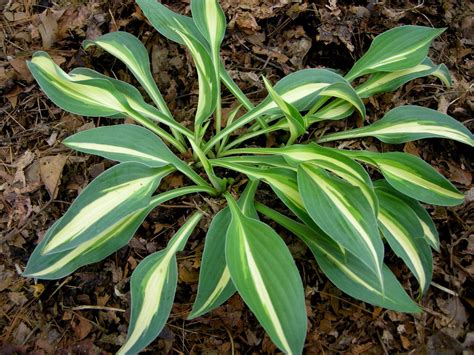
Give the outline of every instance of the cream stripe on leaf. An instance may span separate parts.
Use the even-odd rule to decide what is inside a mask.
[[[438,29],[419,26],[401,26],[387,31],[379,35],[373,40],[369,49],[354,65],[346,76],[347,80],[352,80],[358,77],[366,74],[380,71],[383,72],[389,72],[407,69],[417,65],[426,57],[431,41],[442,33],[446,29]]]
[[[120,115],[127,111],[128,107],[125,99],[107,80],[97,79],[91,79],[81,80],[67,74],[58,67],[46,52],[35,52],[31,61],[27,62],[28,68],[42,89],[46,94],[56,105],[65,110],[72,113],[84,116],[105,117]]]
[[[161,140],[147,129],[134,125],[123,124],[121,125],[101,127],[80,132],[65,139],[63,143],[68,147],[84,153],[98,155],[115,161],[124,162],[130,161],[144,164],[151,167],[160,167],[174,162],[177,158]]]
[[[338,243],[351,252],[368,266],[379,278],[382,285],[383,244],[379,234],[375,213],[369,201],[359,188],[329,174],[312,163],[301,163],[298,169],[298,188],[306,209],[313,220],[322,230]]]
[[[225,238],[231,219],[230,209],[226,207],[215,215],[206,234],[204,250],[201,261],[198,291],[193,307],[188,319],[193,319],[211,311],[222,304],[235,293],[235,288],[231,280],[230,274],[226,264],[225,255]],[[248,218],[258,219],[258,215],[253,204],[255,192],[258,185],[258,181],[251,181],[247,185],[238,202],[239,207]]]
[[[318,228],[314,229],[297,222],[262,204],[257,204],[257,210],[287,229],[303,241],[310,249],[319,265],[328,278],[342,291],[355,298],[378,306],[397,311],[414,313],[419,312],[419,308],[407,294],[388,267],[383,264],[383,286],[381,286],[378,277],[374,275],[373,271],[358,258],[346,250],[342,251],[339,245]]]
[[[443,138],[455,140],[474,147],[474,141],[473,134],[464,126],[459,122],[449,116],[434,110],[422,107],[408,105],[398,107],[388,112],[383,118],[368,126],[356,129],[326,135],[319,139],[320,142],[332,141],[339,139],[350,139],[369,136],[373,136],[386,143],[397,144],[427,138]]]
[[[306,125],[304,119],[300,113],[295,107],[284,100],[282,98],[273,88],[268,80],[264,76],[263,79],[267,91],[284,115],[287,121],[290,133],[290,136],[287,144],[290,145],[300,136],[306,132]]]
[[[399,199],[403,200],[416,215],[419,222],[421,224],[426,242],[431,245],[431,247],[437,251],[439,251],[439,235],[435,225],[429,214],[423,206],[419,202],[414,199],[409,197],[406,195],[401,193],[395,189],[389,184],[384,180],[378,180],[374,182],[374,186],[380,191],[380,190],[392,196],[395,196]]]
[[[270,163],[274,159],[276,164],[282,155],[290,165],[296,167],[301,162],[311,162],[322,168],[330,171],[355,186],[359,187],[370,202],[375,212],[377,211],[377,200],[372,186],[372,182],[367,172],[359,163],[347,156],[339,152],[339,150],[326,148],[314,143],[302,145],[296,144],[290,146],[279,148],[247,148],[231,150],[229,153],[234,154],[238,153],[257,154],[272,154],[271,159],[266,158]],[[239,156],[234,158],[237,163],[240,157],[244,162],[249,159],[245,156]],[[261,159],[265,162],[261,157],[255,157],[255,160]]]
[[[377,72],[370,76],[370,78],[361,85],[354,89],[360,98],[367,98],[380,93],[394,91],[406,83],[414,79],[431,75],[438,77],[447,87],[451,87],[451,78],[448,70],[444,64],[436,65],[427,57],[423,62],[411,68],[390,72]],[[353,106],[349,102],[338,99],[323,107],[313,114],[308,117],[310,123],[323,120],[338,120],[350,116],[354,110]]]
[[[42,249],[42,254],[61,252],[74,248],[100,233],[130,214],[147,206],[154,191],[163,177],[173,171],[172,167],[150,168],[140,163],[128,162],[114,166],[103,173],[90,183],[80,194],[57,224],[48,230],[46,236],[48,241]]]
[[[380,211],[378,217],[379,223],[384,236],[393,250],[407,265],[416,277],[420,285],[420,289],[422,293],[426,291],[431,281],[432,273],[432,257],[431,250],[424,236],[424,231],[414,211],[402,200],[393,195],[387,193],[382,189],[375,188],[380,204]]]
[[[43,254],[42,249],[54,235],[48,232],[35,249],[30,258],[23,274],[26,276],[49,280],[62,278],[70,274],[80,267],[97,262],[103,259],[127,244],[143,221],[146,215],[158,205],[174,198],[191,193],[206,191],[203,187],[194,186],[175,189],[162,193],[153,197],[145,209],[141,209],[128,215],[95,236],[81,243],[77,247],[60,252],[49,254]],[[54,225],[51,229],[55,229]]]
[[[435,75],[440,78],[447,87],[451,86],[451,79],[447,70],[444,64],[439,65],[435,65],[429,58],[425,58],[421,63],[413,67],[392,72],[379,72],[375,73],[366,81],[355,89],[361,98],[367,98],[380,93],[394,91],[406,83],[417,78],[419,78],[431,75]],[[443,75],[438,74],[443,72]]]
[[[171,114],[153,78],[150,68],[150,63],[148,53],[145,47],[139,39],[127,32],[119,31],[103,35],[93,40],[87,40],[82,44],[86,50],[95,44],[100,47],[123,62],[127,66],[149,95],[161,111],[171,118]]]
[[[463,194],[456,189],[449,181],[429,164],[417,157],[410,154],[398,152],[392,152],[388,153],[371,153],[370,158],[375,162],[389,184],[397,190],[417,200],[430,204],[446,206],[450,206],[457,205],[463,202],[464,198]]]
[[[226,19],[224,13],[217,0],[194,0],[191,2],[192,18],[196,26],[207,41],[211,49],[213,59],[218,59],[220,47],[225,34],[226,24]],[[220,65],[220,61],[215,64]]]
[[[303,285],[293,259],[286,245],[274,230],[264,223],[254,219],[244,216],[231,196],[227,193],[226,198],[228,202],[232,217],[226,237],[226,261],[234,284],[239,293],[277,347],[288,354],[301,354],[303,349],[306,334],[307,324]]]
[[[202,217],[202,213],[194,213],[172,238],[165,249],[150,255],[143,259],[134,271],[131,278],[131,316],[127,339],[116,354],[136,354],[142,350],[158,336],[166,323],[172,307],[178,279],[176,253],[183,249],[190,235]]]
[[[68,147],[84,153],[98,155],[113,160],[121,162],[136,162],[144,164],[151,167],[157,167],[164,166],[169,164],[173,166],[198,184],[203,185],[207,184],[195,171],[179,158],[162,142],[160,138],[146,129],[135,125],[122,124],[120,125],[101,127],[80,132],[65,139],[63,143]]]
[[[331,84],[340,83],[350,86],[346,80],[336,73],[323,69],[304,69],[288,75],[274,85],[273,89],[285,101],[292,105],[299,111],[304,111],[310,109],[313,104],[321,97],[320,93]],[[225,136],[231,133],[237,129],[257,119],[264,115],[282,115],[281,110],[269,95],[253,109],[249,111],[210,139],[205,150],[206,152]]]

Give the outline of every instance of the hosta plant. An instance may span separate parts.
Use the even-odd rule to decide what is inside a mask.
[[[206,194],[225,203],[226,207],[213,216],[206,234],[197,295],[189,319],[206,314],[222,304],[237,291],[277,347],[288,354],[302,354],[307,328],[304,289],[298,270],[286,243],[268,223],[272,220],[308,246],[321,269],[333,283],[348,295],[371,304],[402,312],[420,312],[419,308],[384,262],[384,250],[389,247],[410,269],[419,284],[418,297],[427,291],[432,275],[432,249],[439,249],[438,235],[430,216],[420,203],[451,206],[463,203],[463,196],[446,178],[421,159],[393,148],[390,152],[338,149],[331,142],[372,136],[385,143],[398,144],[425,138],[446,138],[473,146],[473,136],[463,125],[447,115],[431,109],[409,105],[394,108],[372,124],[313,137],[307,134],[311,126],[356,115],[367,118],[363,100],[377,94],[393,91],[412,79],[433,75],[450,86],[448,68],[433,63],[427,56],[431,41],[442,33],[443,29],[414,26],[396,27],[376,37],[368,50],[345,76],[329,69],[304,69],[288,75],[274,85],[267,78],[261,78],[269,95],[258,103],[251,102],[230,77],[219,54],[226,26],[225,15],[216,0],[195,0],[191,2],[192,18],[177,14],[154,0],[136,0],[143,13],[160,34],[184,46],[192,56],[198,77],[199,95],[192,126],[184,126],[175,120],[153,79],[147,50],[137,38],[125,32],[114,32],[84,43],[85,49],[97,47],[122,61],[140,84],[146,96],[129,84],[86,68],[77,68],[66,74],[44,51],[35,53],[28,67],[46,95],[59,107],[78,115],[118,119],[131,118],[139,125],[119,124],[82,131],[64,140],[65,146],[80,152],[97,155],[118,162],[90,183],[75,200],[63,217],[51,226],[29,259],[24,275],[41,279],[59,279],[88,264],[100,261],[126,245],[151,210],[171,199],[190,194]],[[202,218],[201,211],[191,215],[164,249],[145,257],[131,275],[131,315],[128,337],[118,353],[131,354],[141,351],[160,334],[170,313],[177,284],[177,253],[185,248],[187,240]],[[287,209],[278,211],[254,200],[256,190],[266,184]],[[161,179],[176,171],[188,177],[189,185],[157,194]],[[221,98],[225,86],[238,103],[224,121]],[[280,147],[266,148],[255,145],[271,132],[277,132]],[[239,197],[235,182],[247,183]],[[373,181],[366,168],[376,171],[377,180]],[[223,178],[224,169],[234,171],[227,177]],[[187,162],[181,158],[187,151]]]

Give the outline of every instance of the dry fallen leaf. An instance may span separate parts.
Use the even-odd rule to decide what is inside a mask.
[[[60,178],[65,164],[67,159],[67,157],[63,155],[58,155],[54,156],[48,156],[40,158],[40,172],[41,178],[49,194],[52,199],[56,198],[58,191],[58,187],[60,182]]]

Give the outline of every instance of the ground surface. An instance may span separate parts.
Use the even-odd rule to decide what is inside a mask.
[[[31,252],[48,227],[59,218],[82,189],[112,163],[98,158],[75,154],[60,144],[63,139],[76,131],[110,123],[106,120],[81,118],[64,112],[52,104],[38,88],[24,64],[35,50],[47,50],[64,69],[86,66],[130,82],[131,76],[120,63],[99,51],[85,52],[79,48],[82,40],[120,29],[139,35],[151,52],[152,68],[158,83],[177,118],[185,124],[195,109],[197,87],[195,73],[188,54],[153,31],[132,1],[50,2],[46,0],[0,0],[1,17],[0,46],[0,128],[0,353],[79,353],[84,354],[113,353],[125,339],[129,315],[129,276],[139,261],[149,253],[161,248],[190,212],[197,206],[209,214],[179,258],[180,275],[175,304],[170,319],[160,337],[147,348],[152,353],[274,353],[276,349],[238,296],[207,316],[191,321],[185,321],[196,293],[199,263],[206,228],[213,212],[203,195],[173,201],[155,210],[142,226],[130,244],[99,264],[84,267],[63,280],[36,283],[20,276]],[[464,1],[445,0],[424,2],[386,1],[382,4],[371,1],[306,1],[302,2],[249,0],[241,1],[222,0],[230,27],[222,48],[226,64],[238,84],[256,101],[265,94],[259,76],[263,73],[274,82],[280,77],[301,68],[327,66],[345,71],[364,52],[374,35],[399,24],[430,25],[449,28],[434,44],[431,54],[433,61],[446,63],[454,78],[454,87],[446,89],[432,78],[418,79],[394,93],[376,97],[366,104],[372,121],[396,105],[412,103],[446,112],[473,129],[471,80],[474,73],[472,57],[472,8]],[[447,349],[448,353],[458,353],[474,344],[472,321],[474,232],[473,225],[472,149],[450,141],[428,140],[389,148],[369,139],[355,143],[378,149],[403,149],[428,161],[466,193],[466,203],[454,208],[428,208],[440,230],[441,252],[435,253],[434,284],[420,303],[425,312],[417,316],[395,313],[364,304],[340,293],[318,269],[308,250],[288,236],[287,240],[299,266],[306,289],[309,320],[306,353],[355,353],[432,352]],[[416,283],[399,260],[389,253],[389,264],[408,290],[416,291]],[[331,130],[362,123],[353,118],[323,126]],[[188,0],[171,2],[174,9],[189,15]],[[184,184],[178,176],[171,176],[161,188],[168,189]],[[258,198],[270,201],[271,195],[263,191]],[[232,106],[231,96],[225,93],[225,103]],[[279,137],[271,137],[266,144],[270,145]]]

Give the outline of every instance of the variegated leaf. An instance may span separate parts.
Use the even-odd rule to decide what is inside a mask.
[[[213,219],[206,235],[204,250],[201,263],[197,297],[193,305],[192,311],[187,319],[193,319],[211,311],[222,304],[236,292],[235,288],[232,282],[225,258],[225,245],[227,232],[231,219],[230,208],[226,207],[215,215]],[[238,202],[238,206],[242,210],[243,214],[250,218],[258,219],[258,215],[253,204],[254,195],[259,181],[251,181],[247,185]]]
[[[295,167],[301,162],[311,162],[319,167],[327,170],[335,174],[355,186],[359,187],[370,202],[375,213],[377,212],[377,200],[372,186],[372,182],[368,174],[362,166],[355,161],[336,150],[323,147],[314,143],[302,145],[297,144],[290,146],[279,148],[245,148],[228,151],[229,154],[247,153],[248,154],[272,154],[272,156],[262,157],[254,157],[256,164],[260,159],[265,164],[265,159],[274,166],[281,166],[281,156],[285,157],[288,164],[286,168],[290,165]],[[243,162],[243,163],[252,161],[249,156],[238,156],[233,159],[225,158],[226,161]]]
[[[83,45],[86,50],[95,44],[100,47],[123,62],[129,69],[144,88],[148,94],[161,111],[171,118],[171,114],[157,86],[150,70],[150,65],[148,53],[145,47],[138,38],[127,32],[118,31],[103,35],[93,40],[86,40]]]
[[[375,190],[380,203],[380,208],[378,216],[378,221],[384,236],[392,249],[407,265],[416,277],[420,285],[420,289],[422,293],[426,291],[431,281],[432,273],[432,257],[431,250],[425,238],[423,228],[415,212],[403,200],[392,194],[387,193],[384,189],[380,189],[376,187]]]
[[[431,247],[437,251],[439,251],[439,235],[435,225],[429,214],[423,206],[419,202],[414,199],[409,197],[406,195],[401,193],[392,187],[384,180],[378,180],[374,182],[374,185],[379,190],[384,191],[385,193],[390,195],[395,196],[399,199],[403,200],[415,214],[419,222],[422,227],[424,236],[427,243],[431,245]]]
[[[354,65],[346,76],[347,80],[352,80],[358,77],[366,74],[380,71],[385,72],[389,72],[407,69],[417,65],[426,57],[431,41],[442,33],[446,29],[438,29],[420,26],[401,26],[387,31],[377,36],[373,41],[369,49]]]
[[[173,237],[165,249],[147,256],[134,271],[131,278],[131,320],[126,341],[116,354],[136,354],[142,350],[157,337],[165,325],[171,311],[178,278],[176,253],[184,248],[187,240],[202,217],[202,213],[194,213]]]
[[[219,54],[220,46],[224,37],[226,28],[226,19],[223,11],[219,4],[218,0],[193,0],[191,3],[192,17],[196,26],[207,41],[211,49],[213,60],[216,60],[215,65],[220,66]]]
[[[450,206],[457,205],[463,202],[464,196],[443,176],[430,165],[414,155],[400,152],[376,153],[365,151],[341,151],[343,153],[370,164],[377,166],[380,170],[389,184],[397,190],[410,197],[423,202],[436,205]]]
[[[102,156],[109,159],[121,162],[136,162],[144,164],[150,167],[161,167],[169,164],[174,160],[178,159],[161,140],[147,129],[134,125],[123,124],[121,125],[101,127],[79,132],[65,139],[62,143],[68,147],[84,153],[92,154]]]
[[[397,311],[414,313],[420,311],[419,307],[412,301],[388,267],[383,264],[383,285],[381,286],[379,280],[370,269],[362,261],[346,250],[341,250],[341,247],[321,231],[310,228],[287,217],[261,204],[257,204],[258,211],[269,217],[300,238],[310,249],[319,265],[328,278],[341,290],[354,298],[382,307]]]
[[[51,59],[47,53],[39,51],[34,53],[32,60],[27,63],[29,70],[47,96],[59,107],[69,112],[84,116],[107,117],[112,116],[121,115],[130,110],[124,97],[115,89],[111,83],[106,80],[98,79],[90,79],[84,80],[73,75],[68,75]]]
[[[306,125],[304,119],[300,113],[295,107],[284,100],[281,97],[273,88],[268,80],[263,76],[264,83],[268,93],[280,109],[285,116],[287,121],[290,133],[290,137],[287,144],[292,144],[297,138],[305,133],[306,129]]]
[[[202,128],[205,122],[214,111],[216,103],[218,81],[213,63],[208,51],[207,41],[202,35],[191,18],[186,16],[180,15],[170,10],[165,6],[153,0],[136,0],[143,12],[158,32],[170,39],[187,47],[191,53],[198,73],[199,89],[199,97],[195,120],[195,130],[199,136],[203,136]]]
[[[87,186],[76,199],[61,219],[49,229],[45,236],[46,241],[41,250],[41,255],[57,253],[75,248],[84,242],[96,237],[101,233],[105,233],[110,226],[120,222],[125,217],[147,207],[152,194],[163,177],[173,171],[172,167],[150,168],[140,163],[128,162],[114,166],[100,175]]]
[[[376,72],[366,81],[354,89],[361,98],[367,98],[374,95],[385,92],[390,92],[395,90],[406,83],[414,79],[431,75],[438,77],[447,87],[451,87],[451,78],[447,67],[443,64],[437,65],[433,64],[429,58],[425,58],[423,62],[411,68],[392,72]],[[341,99],[337,99],[317,111],[308,118],[311,123],[324,120],[338,120],[350,116],[354,110],[353,106],[348,102]]]
[[[307,211],[314,221],[323,231],[366,264],[379,278],[382,285],[382,269],[384,248],[379,233],[375,213],[367,197],[363,194],[361,189],[330,175],[313,163],[301,163],[298,168],[298,188]]]
[[[170,164],[183,173],[199,185],[207,185],[206,181],[201,178],[193,169],[171,152],[171,150],[155,135],[146,129],[135,125],[122,124],[120,125],[101,127],[80,132],[65,139],[63,142],[66,146],[81,152],[97,155],[113,160],[121,162],[136,162],[144,164],[151,167],[158,167]]]
[[[351,130],[326,135],[319,139],[319,142],[324,142],[342,139],[350,139],[369,136],[374,136],[386,143],[397,144],[427,138],[443,138],[455,140],[469,145],[474,147],[474,136],[468,129],[459,122],[447,115],[434,110],[422,107],[408,105],[395,108],[388,112],[383,118],[368,126]]]
[[[293,259],[286,245],[274,230],[264,223],[254,219],[244,216],[231,196],[226,194],[232,217],[226,237],[226,259],[232,280],[239,293],[247,305],[255,315],[274,343],[287,354],[302,354],[306,333],[306,313],[303,286],[297,269]]]
[[[288,75],[278,82],[274,87],[275,92],[286,102],[294,106],[298,111],[302,111],[310,109],[320,96],[321,92],[332,84],[339,83],[350,87],[349,83],[339,75],[331,71],[323,69],[304,69]],[[209,151],[218,142],[225,136],[239,128],[265,115],[280,115],[282,112],[271,96],[267,96],[261,103],[210,139],[206,147],[205,152]]]
[[[41,241],[35,249],[30,258],[23,274],[24,276],[50,280],[62,278],[70,274],[80,267],[100,261],[109,255],[126,245],[132,237],[148,213],[158,205],[174,198],[191,193],[205,191],[205,188],[199,187],[184,187],[165,192],[155,196],[151,199],[147,207],[132,213],[124,217],[93,237],[85,241],[74,248],[59,252],[48,254],[43,254],[43,248],[55,234],[48,233]],[[54,224],[51,229],[55,228]]]
[[[429,58],[425,58],[424,61],[419,64],[407,69],[390,72],[379,72],[375,73],[366,81],[355,89],[361,98],[367,98],[375,95],[379,93],[394,91],[406,83],[417,78],[433,75],[439,77],[447,87],[451,87],[451,80],[449,72],[444,64],[439,65],[435,65]]]

